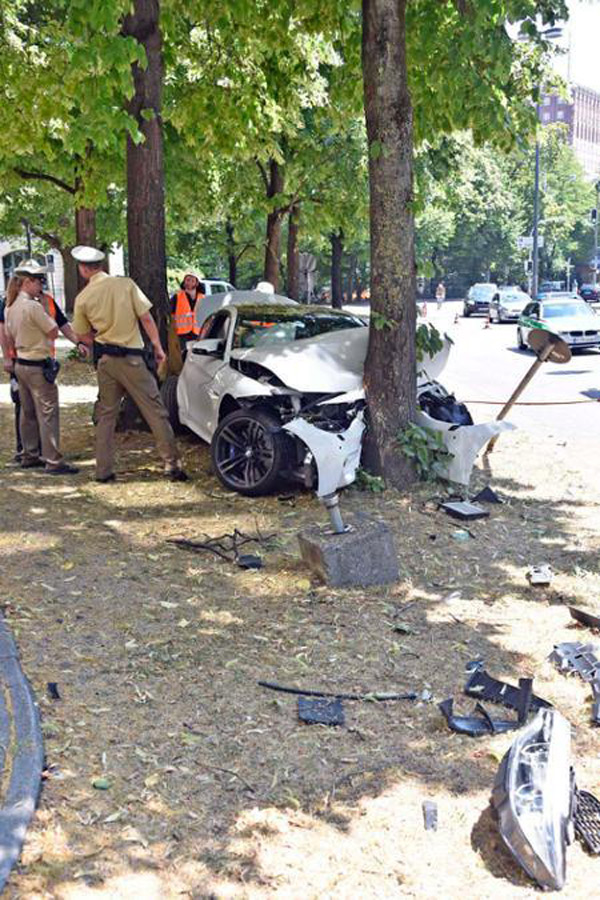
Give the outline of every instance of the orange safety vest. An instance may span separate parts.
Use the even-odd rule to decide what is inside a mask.
[[[53,297],[50,294],[43,292],[40,298],[43,306],[49,316],[56,321],[56,305]],[[55,344],[52,340],[50,353],[53,359],[56,355]]]
[[[176,304],[174,316],[175,330],[178,335],[183,335],[191,333],[199,334],[200,329],[196,322],[194,312],[191,307],[187,293],[181,289],[176,296]],[[203,298],[203,294],[198,293],[196,302]]]

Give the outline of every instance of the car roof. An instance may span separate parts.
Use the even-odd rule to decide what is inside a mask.
[[[573,293],[567,292],[549,292],[546,297],[542,298],[541,302],[545,303],[545,304],[553,302],[562,302],[568,300],[580,301],[582,299]]]

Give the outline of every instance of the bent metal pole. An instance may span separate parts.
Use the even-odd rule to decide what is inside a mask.
[[[556,335],[543,329],[534,329],[530,334],[528,340],[532,348],[537,354],[537,358],[523,377],[498,415],[497,421],[503,420],[543,363],[550,359],[554,362],[561,363],[568,362],[571,357],[570,350],[565,342]],[[489,455],[493,450],[499,435],[495,434],[490,440],[483,455]]]

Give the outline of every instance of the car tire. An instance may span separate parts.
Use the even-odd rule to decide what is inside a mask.
[[[470,310],[466,307],[464,307],[463,310],[463,316],[465,317],[469,317],[471,313],[470,314]]]
[[[180,434],[184,433],[185,429],[179,418],[177,395],[178,376],[169,375],[163,383],[160,389],[160,394],[168,414],[169,421],[175,434]]]
[[[226,415],[218,425],[211,442],[211,457],[214,471],[221,482],[228,489],[247,496],[259,496],[272,492],[280,480],[282,471],[289,462],[289,436],[282,431],[280,422],[274,414],[262,409],[238,409]],[[247,455],[250,450],[253,455]]]
[[[519,327],[517,330],[517,337],[518,349],[521,351],[525,351],[529,349],[526,343],[523,341],[521,329]]]

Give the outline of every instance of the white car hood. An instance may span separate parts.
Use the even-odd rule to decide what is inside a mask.
[[[600,330],[600,317],[592,313],[588,316],[583,315],[554,317],[545,318],[544,322],[549,329],[556,333],[569,331],[594,330]]]
[[[258,363],[271,371],[288,387],[299,392],[316,393],[343,393],[362,388],[364,364],[366,356],[369,332],[368,327],[356,327],[328,333],[317,337],[267,347],[232,351],[232,358]]]

